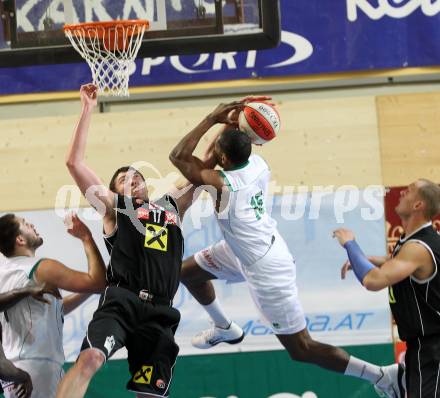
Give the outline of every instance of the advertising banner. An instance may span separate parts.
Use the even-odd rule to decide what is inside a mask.
[[[309,0],[281,0],[282,33],[280,47],[271,50],[206,54],[138,59],[132,67],[130,86],[147,86],[180,83],[233,80],[240,79],[373,70],[380,69],[431,66],[440,64],[440,0],[351,0],[331,1]],[[85,63],[45,66],[33,66],[30,58],[29,66],[16,68],[0,68],[0,94],[6,94],[77,90],[80,85],[90,81],[91,77],[88,67]],[[38,28],[42,22],[40,2],[33,0],[18,0],[17,4],[21,11],[17,29],[29,31]],[[193,13],[197,1],[176,0],[167,3],[167,14],[175,19],[177,14]],[[101,0],[88,5],[89,13],[104,18],[112,17],[112,1]],[[134,19],[144,17],[145,5],[141,0],[126,0],[127,8],[131,10],[130,17]],[[58,10],[51,15],[55,23],[62,22],[63,13]],[[204,0],[209,11],[214,0]],[[75,11],[79,15],[83,12],[84,6]],[[0,48],[5,46],[5,42],[0,38]],[[8,56],[6,52],[0,56]]]
[[[308,193],[276,195],[270,198],[268,209],[276,220],[280,231],[296,261],[299,296],[307,316],[307,326],[313,337],[328,343],[340,345],[361,345],[391,343],[390,319],[386,291],[371,293],[361,287],[351,272],[344,281],[340,279],[340,270],[346,259],[346,253],[332,237],[332,231],[343,225],[352,229],[365,252],[377,255],[385,255],[385,231],[382,190],[376,186],[363,191],[340,189],[330,192],[313,191]],[[252,301],[245,283],[228,284],[221,281],[215,281],[217,295],[229,316],[245,330],[246,337],[240,345],[220,345],[210,350],[209,354],[231,352],[276,350],[283,349],[268,326],[261,319]],[[61,216],[64,209],[23,212],[19,214],[33,223],[46,243],[38,250],[37,255],[54,258],[76,269],[87,270],[86,259],[80,242],[66,233]],[[185,258],[222,238],[210,200],[201,199],[194,203],[190,212],[186,214],[183,225],[185,238]],[[210,326],[207,315],[184,287],[180,286],[174,300],[174,306],[180,310],[182,319],[176,335],[181,355],[206,354],[207,351],[193,348],[190,341],[194,334]],[[64,336],[66,361],[75,360],[84,337],[87,325],[98,303],[98,296],[94,295],[75,312],[65,317]],[[79,215],[89,225],[107,263],[109,257],[102,240],[102,223],[93,209],[80,209]],[[115,355],[114,359],[123,358],[126,353],[122,350]]]

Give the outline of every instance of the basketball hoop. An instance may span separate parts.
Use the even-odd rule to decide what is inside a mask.
[[[98,88],[100,94],[116,96],[129,96],[128,86],[130,67],[134,61],[141,45],[144,33],[149,28],[149,22],[145,20],[118,20],[118,21],[84,23],[72,25],[64,25],[64,31],[66,36],[70,41],[75,50],[86,60],[92,72],[93,82]]]

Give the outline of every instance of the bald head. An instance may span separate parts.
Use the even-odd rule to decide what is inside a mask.
[[[427,179],[417,179],[416,184],[418,189],[418,193],[421,199],[425,205],[425,209],[424,213],[427,218],[432,219],[436,217],[440,212],[440,186],[437,184]]]

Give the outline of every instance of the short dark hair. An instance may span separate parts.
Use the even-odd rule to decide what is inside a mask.
[[[433,219],[437,215],[440,213],[440,186],[437,184],[427,179],[422,178],[418,180],[424,183],[418,188],[418,192],[420,196],[426,205],[426,209],[425,214],[429,219]]]
[[[133,170],[141,176],[144,181],[145,181],[145,179],[143,175],[137,170],[130,166],[122,166],[115,171],[110,181],[109,185],[109,189],[113,192],[115,192],[116,179],[120,173],[125,173],[129,171],[129,170]]]
[[[218,144],[223,152],[231,162],[235,165],[246,162],[251,154],[252,150],[252,145],[251,138],[245,133],[239,130],[227,130],[221,134],[218,140]]]
[[[14,253],[15,247],[15,242],[17,237],[20,233],[20,226],[14,214],[8,213],[0,218],[0,251],[3,255],[7,257],[11,257]]]

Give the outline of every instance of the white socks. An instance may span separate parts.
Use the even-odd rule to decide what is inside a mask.
[[[231,323],[231,321],[226,315],[220,305],[217,299],[214,299],[214,300],[211,304],[202,306],[204,307],[204,308],[210,316],[214,323],[216,327],[218,327],[224,329],[228,329]]]
[[[369,363],[352,356],[350,356],[349,362],[346,369],[344,373],[346,375],[352,376],[366,380],[374,384],[383,376],[383,372],[382,372],[380,367],[376,365]]]

